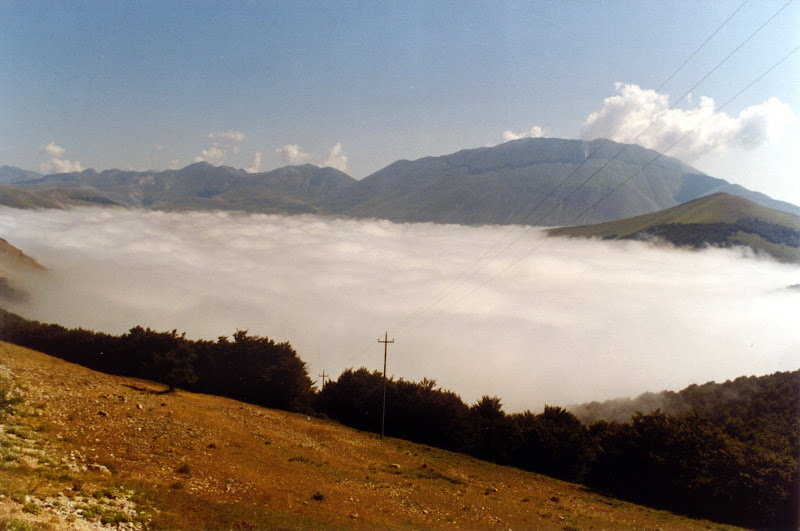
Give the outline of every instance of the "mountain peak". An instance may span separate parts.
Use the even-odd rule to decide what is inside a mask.
[[[194,163],[193,163],[184,167],[185,168],[181,168],[181,170],[193,169],[205,169],[212,168],[216,167],[206,161],[199,161]]]

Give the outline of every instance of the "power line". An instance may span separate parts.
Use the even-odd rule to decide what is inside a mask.
[[[381,438],[385,437],[384,436],[385,421],[386,401],[386,374],[387,364],[388,344],[394,343],[394,339],[388,341],[388,330],[385,334],[384,340],[378,339],[378,343],[384,343],[384,358],[383,381],[383,402],[382,406],[381,429]]]
[[[661,113],[629,143],[624,144],[620,150],[587,178],[534,222],[533,226],[538,225],[565,202],[588,183],[657,123],[665,113],[674,108],[705,80],[717,70],[789,5],[793,0],[789,0],[763,23],[679,98],[666,110]],[[520,233],[499,251],[492,255],[483,265],[474,269],[487,255],[517,229],[512,229],[500,238],[449,285],[422,306],[397,323],[392,329],[398,333],[405,328],[419,316],[437,305],[459,287],[465,283],[467,279],[484,269],[487,265],[514,245],[526,234],[530,232],[531,226],[522,229]],[[582,168],[584,164],[604,146],[611,138],[604,138],[593,151],[554,188],[522,218],[521,223],[527,221],[554,193]],[[655,91],[659,90],[687,64],[733,17],[746,4],[745,0]],[[613,137],[630,119],[630,115],[609,136]],[[648,102],[639,105],[640,108]]]
[[[567,182],[623,127],[628,123],[633,115],[645,105],[649,103],[662,88],[703,48],[744,6],[748,0],[744,0],[668,77],[653,91],[653,95],[643,102],[605,138],[562,180],[542,199],[527,212],[519,221],[518,225],[524,225],[527,219],[543,205],[562,186]],[[493,251],[517,229],[512,227],[504,235],[497,239],[493,245],[485,251],[449,285],[441,290],[429,301],[392,327],[393,330],[402,330],[407,323],[413,322],[417,315],[422,313],[435,306],[442,300],[451,294],[466,281],[469,276],[478,273],[490,262],[517,242],[527,231],[523,229],[522,234],[501,250],[490,257]],[[536,221],[533,225],[541,223],[552,211],[569,198],[571,194],[559,202],[556,206]],[[485,264],[479,268],[473,269],[487,257],[489,258]],[[676,102],[670,109],[679,103],[692,89]],[[590,178],[607,166],[607,164],[593,174]],[[614,158],[622,152],[620,150]],[[652,126],[654,121],[648,128]]]
[[[514,245],[534,227],[529,226],[522,229],[519,235],[497,252],[492,252],[520,227],[512,228],[485,251],[469,266],[462,271],[455,280],[436,294],[427,302],[409,314],[390,328],[400,334],[422,315],[430,311],[443,300],[451,295],[470,278],[474,277],[494,260]],[[697,87],[718,69],[787,7],[793,0],[789,0],[782,6],[714,67],[678,99],[668,110],[672,109]],[[548,199],[611,139],[605,137],[587,157],[521,219],[524,223]],[[746,4],[745,0],[705,40],[654,92],[655,94],[668,83]],[[614,156],[536,221],[533,225],[537,225],[596,176],[602,170],[628,148],[629,144],[623,146]],[[581,217],[610,195],[632,179],[661,156],[660,155],[649,162],[570,221],[570,224]],[[540,244],[458,300],[462,300],[477,291],[512,267],[524,257],[539,248]],[[796,51],[794,50],[766,71],[715,112],[719,111]],[[633,139],[632,144],[662,118],[664,111]],[[630,119],[630,115],[608,136],[613,137]],[[350,357],[348,361],[357,358],[363,358],[367,355],[368,347],[361,353]],[[662,154],[668,151],[692,132],[692,130],[668,148]],[[639,109],[648,102],[639,105]]]
[[[669,151],[695,131],[699,126],[687,132],[677,140],[650,160],[634,173],[620,183],[587,208],[572,219],[568,225],[579,219],[603,201],[637,176],[645,169]],[[759,81],[800,49],[800,45],[791,51],[761,74],[733,96],[711,114],[713,115],[723,110],[728,105],[746,91],[753,85]],[[469,297],[495,279],[513,267],[524,258],[543,246],[547,240],[541,240],[538,244],[518,258],[506,267],[489,278],[459,300]]]

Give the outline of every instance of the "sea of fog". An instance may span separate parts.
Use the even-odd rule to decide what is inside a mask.
[[[170,213],[121,209],[23,210],[0,208],[0,235],[50,269],[50,275],[27,280],[31,301],[7,308],[28,318],[120,334],[136,325],[186,332],[190,338],[214,338],[243,330],[293,344],[315,380],[324,371],[335,378],[345,367],[382,369],[384,352],[377,340],[389,332],[388,374],[412,380],[428,377],[472,403],[485,394],[500,396],[507,412],[638,394],[645,391],[678,390],[690,384],[800,368],[800,292],[785,287],[800,282],[800,268],[727,250],[681,251],[638,242],[608,242],[546,238],[539,229],[411,224],[301,216],[253,215],[230,213]]]

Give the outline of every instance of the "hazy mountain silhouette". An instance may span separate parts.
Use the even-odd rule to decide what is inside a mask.
[[[402,222],[427,222],[469,224],[505,224],[514,223],[555,226],[603,222],[659,211],[709,194],[724,192],[743,197],[769,208],[800,214],[800,208],[702,173],[680,161],[638,146],[600,140],[588,141],[545,138],[526,138],[491,147],[463,150],[449,155],[396,162],[359,181],[336,169],[311,165],[289,166],[262,173],[249,173],[240,169],[199,162],[178,170],[152,171],[92,170],[43,176],[4,166],[0,180],[20,190],[58,193],[58,202],[100,203],[168,210],[237,210],[272,213],[314,213],[350,217],[379,218]],[[24,196],[26,206],[46,206],[47,195],[41,205],[28,204],[35,200],[29,195]],[[13,200],[0,196],[0,203],[16,206]]]
[[[725,192],[741,196],[768,207],[800,214],[800,208],[706,175],[674,158],[658,156],[657,152],[634,145],[627,146],[610,141],[595,140],[590,142],[547,138],[529,138],[508,142],[494,147],[465,150],[441,157],[429,157],[413,161],[399,161],[367,177],[351,190],[335,199],[332,208],[337,213],[360,217],[377,217],[400,221],[428,221],[465,224],[496,224],[517,223],[554,226],[607,221],[653,212],[716,192]],[[641,170],[639,174],[603,200],[584,216],[580,215],[624,181]]]

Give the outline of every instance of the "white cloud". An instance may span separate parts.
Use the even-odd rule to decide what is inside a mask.
[[[243,142],[245,138],[245,134],[243,132],[231,130],[225,131],[213,131],[209,132],[208,138],[215,140],[224,142],[239,143]]]
[[[215,144],[208,148],[201,151],[201,155],[195,158],[195,162],[199,162],[204,161],[216,166],[217,165],[221,165],[227,159],[228,151],[227,149],[222,147],[215,143]]]
[[[181,160],[179,159],[171,159],[169,163],[169,169],[174,170],[180,169],[181,167]]]
[[[687,137],[669,151],[669,155],[691,162],[707,153],[729,149],[753,149],[773,142],[780,138],[785,128],[794,125],[797,120],[791,108],[776,98],[771,98],[763,103],[746,108],[735,117],[722,112],[715,113],[716,104],[712,98],[701,96],[697,104],[686,109],[670,108],[669,95],[618,82],[615,86],[617,94],[603,100],[602,108],[588,116],[581,129],[581,137],[587,139],[610,137],[614,140],[625,143],[636,143],[645,147],[661,151],[665,150],[688,133]]]
[[[308,162],[313,157],[308,153],[304,152],[300,146],[296,144],[289,144],[275,150],[275,152],[279,153],[283,162],[294,165],[301,164]]]
[[[230,153],[237,155],[240,151],[240,143],[245,140],[245,135],[243,132],[231,130],[221,131],[212,131],[208,133],[208,138],[214,141],[211,146],[206,149],[202,150],[200,156],[195,158],[195,162],[205,161],[213,165],[220,165],[226,162]]]
[[[556,405],[684,387],[694,383],[797,369],[799,296],[783,288],[797,282],[797,270],[774,262],[743,258],[734,250],[675,251],[642,243],[548,239],[536,253],[525,254],[542,243],[538,229],[523,234],[519,243],[472,276],[460,274],[493,242],[508,235],[508,227],[472,227],[330,219],[314,217],[191,212],[185,213],[93,208],[29,211],[0,208],[0,234],[14,234],[14,244],[52,270],[51,282],[37,278],[28,288],[34,298],[9,309],[30,318],[121,334],[136,325],[187,332],[188,337],[213,339],[243,329],[293,344],[313,375],[325,370],[334,377],[346,367],[382,368],[382,349],[374,340],[386,330],[396,339],[388,372],[413,381],[428,376],[472,403],[484,394],[501,396],[508,411],[537,410],[545,403]],[[396,326],[448,286],[454,294],[403,327]]]
[[[262,154],[259,152],[254,153],[251,166],[245,169],[248,173],[257,173],[260,168],[262,158]]]
[[[343,151],[341,143],[337,143],[328,153],[325,159],[320,164],[321,167],[332,167],[344,172],[347,171],[348,157]]]
[[[539,138],[545,136],[546,130],[538,125],[534,125],[529,131],[517,134],[509,130],[504,131],[502,135],[503,142],[506,142],[523,138]]]
[[[41,148],[42,152],[52,157],[57,158],[61,158],[66,151],[66,149],[54,143],[55,142],[50,142],[45,146]]]
[[[313,155],[304,151],[298,144],[289,144],[275,150],[280,156],[284,163],[291,164],[301,164],[306,163],[312,159]],[[330,149],[324,159],[319,162],[319,167],[332,167],[342,171],[347,171],[348,157],[344,152],[341,143],[338,143]]]
[[[40,170],[44,173],[48,173],[54,170],[57,173],[65,173],[84,170],[79,161],[66,160],[62,158],[66,151],[64,147],[58,145],[51,141],[51,142],[39,149],[41,153],[51,158],[44,160],[40,163]]]

